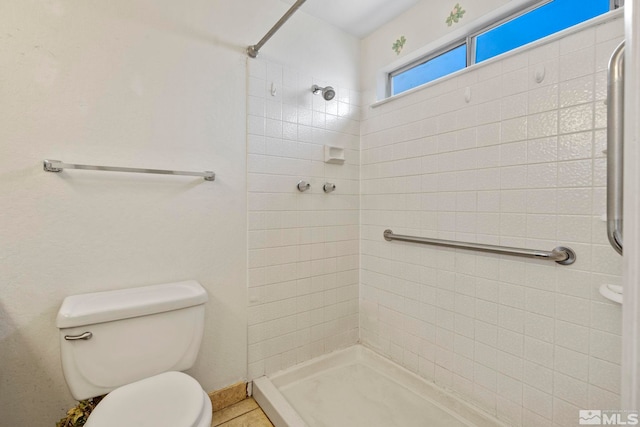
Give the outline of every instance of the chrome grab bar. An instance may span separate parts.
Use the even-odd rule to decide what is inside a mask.
[[[614,51],[609,62],[608,70],[607,121],[607,234],[609,242],[618,253],[622,255],[623,251],[622,233],[623,227],[623,156],[624,120],[624,40]]]
[[[395,240],[416,243],[471,250],[524,257],[553,261],[562,265],[569,265],[574,263],[576,259],[576,253],[570,248],[561,246],[557,247],[551,251],[546,251],[509,247],[466,242],[462,242],[438,239],[411,236],[394,234],[391,229],[386,229],[383,234],[385,240],[390,241]]]
[[[194,176],[203,177],[207,181],[215,181],[215,173],[211,171],[197,172],[182,171],[135,168],[122,167],[104,166],[98,166],[75,164],[70,164],[64,163],[58,160],[44,160],[44,170],[48,172],[60,172],[65,169],[77,169],[86,170],[105,171],[120,172],[139,173],[158,174],[173,175]]]

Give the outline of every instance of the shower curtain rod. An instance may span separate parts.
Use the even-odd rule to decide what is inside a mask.
[[[258,43],[247,48],[247,52],[248,56],[252,58],[256,58],[260,50],[263,46],[280,28],[302,5],[307,0],[297,0],[289,10],[283,16],[269,31]]]

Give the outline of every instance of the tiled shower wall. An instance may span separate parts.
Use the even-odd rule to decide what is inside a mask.
[[[363,342],[412,371],[462,395],[514,426],[578,425],[578,409],[614,409],[619,407],[621,307],[601,297],[596,289],[603,283],[620,284],[621,258],[608,245],[605,235],[605,185],[606,69],[608,57],[623,36],[622,18],[594,27],[583,29],[559,40],[516,52],[503,59],[480,65],[411,94],[363,112],[362,133],[360,334]],[[578,261],[569,267],[553,263],[383,240],[382,232],[389,227],[396,233],[549,250],[561,244],[576,250]]]
[[[249,73],[248,123],[249,325],[249,380],[358,342],[359,226],[359,168],[360,94],[333,81],[327,82],[265,60],[253,59],[248,61]],[[324,163],[324,145],[344,148],[346,161],[343,165]],[[313,84],[334,86],[337,96],[329,102],[310,91]],[[296,187],[299,180],[311,182],[311,189],[302,194]],[[325,182],[337,184],[334,192],[325,195],[322,188]]]

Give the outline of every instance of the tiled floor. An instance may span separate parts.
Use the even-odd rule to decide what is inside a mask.
[[[252,397],[246,399],[226,408],[214,412],[213,415],[212,427],[273,427],[273,425]]]

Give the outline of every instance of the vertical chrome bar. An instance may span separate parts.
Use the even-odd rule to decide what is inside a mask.
[[[279,29],[302,5],[307,0],[297,0],[291,7],[258,43],[247,48],[247,52],[248,56],[252,58],[256,58],[259,52],[262,47]]]
[[[623,150],[624,128],[624,40],[614,51],[611,57],[608,70],[607,123],[607,233],[609,241],[614,249],[621,255],[623,251],[622,233],[623,229]]]

